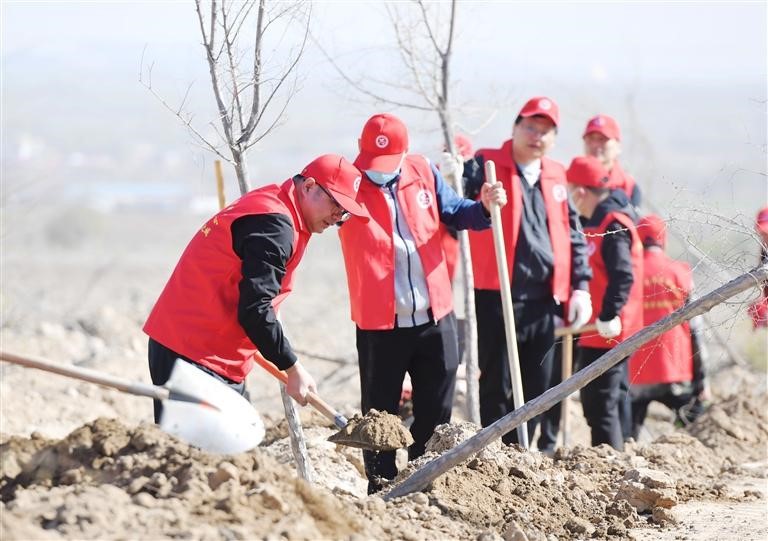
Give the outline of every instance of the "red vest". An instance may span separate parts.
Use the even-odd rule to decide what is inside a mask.
[[[633,220],[625,214],[618,212],[609,212],[598,227],[585,227],[584,232],[587,238],[590,266],[593,272],[593,277],[590,283],[590,291],[594,313],[590,322],[594,323],[601,309],[606,288],[608,284],[608,271],[602,258],[601,249],[603,241],[607,228],[612,222],[617,221],[631,233],[631,258],[634,281],[627,301],[619,315],[622,325],[622,330],[619,336],[609,339],[604,339],[595,332],[581,335],[579,341],[581,346],[604,349],[610,349],[628,337],[639,331],[643,326],[643,309],[642,305],[643,297],[643,248]]]
[[[673,328],[646,344],[630,358],[630,383],[635,384],[649,384],[683,382],[691,381],[693,377],[692,348],[690,328],[687,322]],[[650,325],[673,312],[684,304],[692,289],[692,274],[689,264],[671,259],[660,250],[646,250],[644,254],[643,283],[643,318],[645,327]]]
[[[297,206],[293,181],[289,179],[282,186],[270,185],[250,192],[234,202],[205,223],[188,244],[144,326],[144,332],[159,343],[233,381],[241,382],[252,368],[253,362],[251,358],[257,348],[247,336],[237,317],[242,260],[232,249],[231,225],[237,218],[248,215],[277,213],[289,216],[294,228],[293,251],[287,265],[280,292],[271,302],[275,312],[292,288],[295,269],[304,253],[310,234],[306,229]]]
[[[572,259],[565,170],[561,164],[547,158],[541,158],[541,187],[547,212],[547,223],[554,256],[554,265],[552,281],[553,296],[557,302],[567,302],[570,296],[571,263]],[[481,149],[475,155],[482,156],[485,161],[491,160],[495,162],[497,179],[507,192],[508,202],[501,210],[501,214],[510,281],[513,273],[516,244],[518,239],[522,214],[522,197],[520,181],[512,154],[512,140],[510,139],[498,149]],[[500,290],[492,229],[483,231],[469,231],[470,246],[474,276],[474,285],[475,289]]]
[[[610,173],[610,181],[616,186],[624,191],[627,197],[631,199],[635,186],[635,181],[633,177],[624,171],[618,161],[615,161]]]
[[[363,330],[382,330],[394,328],[395,314],[393,221],[385,197],[380,188],[372,182],[364,180],[359,189],[357,201],[365,205],[371,217],[369,223],[353,217],[338,229],[345,265],[351,305],[351,319]],[[425,275],[433,317],[438,320],[450,313],[453,309],[452,291],[439,231],[440,221],[435,188],[435,178],[425,157],[413,155],[405,157],[396,193],[397,198],[415,242]]]

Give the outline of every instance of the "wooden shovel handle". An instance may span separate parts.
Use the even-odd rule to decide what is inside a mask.
[[[314,407],[319,412],[333,422],[339,428],[344,428],[348,422],[346,418],[316,394],[310,391],[306,396],[308,403]],[[253,357],[256,362],[269,373],[284,384],[288,383],[288,377],[286,373],[278,368],[272,363],[256,352]]]
[[[143,383],[130,381],[90,369],[75,366],[56,363],[43,359],[18,355],[5,351],[0,351],[0,360],[25,367],[33,368],[116,389],[131,394],[149,397],[159,400],[168,399],[170,394],[168,388]]]
[[[596,324],[592,323],[578,328],[570,327],[560,327],[555,329],[555,337],[558,338],[563,337],[569,335],[581,334],[589,332],[596,332],[597,329]]]

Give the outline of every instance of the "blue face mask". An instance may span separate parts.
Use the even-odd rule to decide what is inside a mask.
[[[374,183],[378,185],[382,186],[386,184],[394,179],[400,174],[399,168],[397,171],[390,173],[384,173],[376,171],[370,170],[365,171],[366,176]]]

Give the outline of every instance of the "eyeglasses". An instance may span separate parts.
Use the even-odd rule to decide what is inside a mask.
[[[326,190],[323,186],[317,183],[316,184],[326,195],[331,201],[336,208],[335,213],[339,215],[338,221],[343,222],[347,220],[351,217],[351,214],[342,207],[338,202],[331,194],[330,192]]]

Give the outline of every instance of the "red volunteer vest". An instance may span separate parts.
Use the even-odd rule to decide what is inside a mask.
[[[587,238],[590,266],[593,272],[593,277],[590,283],[590,291],[594,313],[589,323],[594,323],[601,309],[606,288],[608,284],[608,271],[602,258],[601,249],[603,241],[607,228],[612,222],[617,221],[631,233],[631,257],[634,280],[628,299],[619,315],[622,325],[622,330],[619,336],[609,339],[602,338],[596,332],[582,335],[579,340],[581,346],[604,349],[610,349],[638,331],[643,327],[643,269],[642,264],[643,248],[633,220],[625,214],[618,212],[609,212],[598,227],[585,227],[584,232]]]
[[[547,223],[554,256],[554,265],[552,281],[553,296],[557,302],[567,302],[570,296],[571,262],[571,245],[565,170],[562,165],[545,157],[541,161],[541,187],[547,212]],[[501,215],[510,280],[512,280],[516,245],[519,235],[522,212],[522,197],[520,181],[512,154],[512,140],[510,139],[498,149],[481,149],[475,155],[483,157],[485,161],[491,160],[495,162],[497,179],[507,192],[508,202],[501,210]],[[492,229],[482,231],[468,231],[474,276],[474,285],[475,289],[500,290]]]
[[[635,186],[635,181],[633,177],[624,171],[618,161],[616,161],[613,166],[609,174],[610,176],[610,181],[623,190],[627,196],[627,197],[631,199]]]
[[[287,264],[280,292],[271,302],[275,312],[292,288],[295,269],[304,253],[310,234],[305,228],[297,206],[293,181],[289,179],[282,186],[270,185],[250,192],[221,211],[207,222],[195,235],[186,248],[144,326],[144,332],[159,343],[233,381],[241,382],[253,367],[252,355],[257,349],[238,322],[237,315],[242,261],[232,248],[231,224],[238,218],[247,215],[276,213],[288,216],[294,227],[293,252]]]
[[[630,383],[635,384],[649,384],[685,382],[693,380],[693,369],[690,325],[686,322],[673,328],[646,344],[630,358]],[[684,304],[692,289],[692,276],[690,266],[686,263],[673,260],[660,251],[646,250],[644,254],[643,283],[643,320],[646,327],[667,316]]]
[[[365,180],[361,184],[356,200],[366,206],[371,218],[367,223],[353,217],[338,229],[345,265],[351,305],[351,319],[363,330],[384,330],[394,328],[395,316],[393,222],[382,190],[372,182]],[[428,163],[423,156],[407,156],[404,161],[396,193],[397,198],[415,242],[425,275],[430,305],[434,319],[439,320],[453,310],[452,292],[439,232],[440,220],[435,189],[435,179]]]

